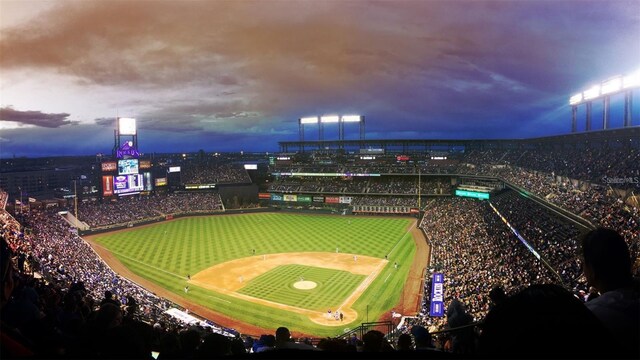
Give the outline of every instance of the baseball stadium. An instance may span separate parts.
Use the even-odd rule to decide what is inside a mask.
[[[1,1],[0,6],[0,67],[2,75],[0,114],[1,359],[360,359],[380,358],[403,359],[640,359],[640,72],[637,67],[639,17],[637,1],[274,1]]]
[[[195,327],[253,347],[265,345],[274,328],[290,328],[292,338],[309,347],[356,343],[373,331],[383,333],[390,343],[414,329],[426,329],[435,349],[469,332],[477,332],[497,300],[496,290],[508,297],[536,284],[553,284],[581,300],[592,295],[580,266],[580,239],[600,226],[615,230],[628,248],[637,275],[639,243],[637,177],[640,161],[638,126],[521,140],[362,140],[312,141],[280,142],[282,152],[272,155],[170,154],[162,158],[146,159],[138,154],[136,133],[125,133],[136,120],[122,117],[116,130],[112,157],[89,160],[96,172],[73,180],[73,196],[49,199],[15,198],[3,190],[3,235],[18,272],[32,283],[63,288],[95,303],[116,302],[131,319],[161,332]],[[590,177],[592,173],[606,174],[606,185]],[[583,166],[563,167],[566,159]],[[635,175],[618,182],[621,173]],[[597,172],[585,173],[586,163]]]

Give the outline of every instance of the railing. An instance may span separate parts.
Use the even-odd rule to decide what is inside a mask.
[[[394,343],[396,334],[394,330],[394,324],[390,321],[381,321],[377,322],[370,322],[362,323],[359,327],[355,328],[336,337],[338,339],[343,339],[348,340],[355,334],[358,339],[362,339],[364,334],[372,330],[377,330],[383,333],[388,340]]]

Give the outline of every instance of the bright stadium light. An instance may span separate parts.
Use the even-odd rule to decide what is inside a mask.
[[[622,87],[622,78],[619,76],[606,81],[602,84],[601,90],[601,94],[604,95],[613,93],[619,91]]]
[[[360,122],[361,120],[361,116],[359,115],[344,115],[346,116],[342,116],[342,121],[345,122]]]
[[[305,118],[301,118],[300,121],[301,124],[313,124],[318,123],[318,117],[303,117]]]
[[[578,93],[570,97],[570,105],[574,105],[578,104],[583,100],[582,93]]]
[[[119,132],[120,135],[136,135],[136,119],[134,118],[118,118]]]
[[[321,118],[321,122],[324,123],[335,123],[339,122],[340,117],[336,115],[331,115],[329,116],[322,116]]]
[[[590,100],[598,97],[599,95],[600,97],[600,86],[598,85],[596,85],[583,92],[584,100]]]
[[[640,70],[633,73],[624,77],[623,82],[623,89],[627,89],[640,86]]]

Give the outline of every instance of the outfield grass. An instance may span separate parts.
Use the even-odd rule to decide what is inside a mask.
[[[277,253],[318,251],[347,253],[358,254],[381,258],[388,254],[389,263],[353,306],[359,315],[357,321],[348,325],[354,327],[367,319],[373,321],[392,308],[398,301],[416,249],[409,230],[412,219],[377,217],[337,216],[279,213],[260,213],[254,214],[184,218],[120,232],[97,235],[94,240],[111,251],[128,267],[135,273],[193,301],[248,323],[268,329],[285,325],[291,329],[319,336],[335,336],[343,331],[334,327],[322,326],[314,323],[304,316],[283,310],[263,306],[194,286],[185,295],[184,290],[186,274],[194,274],[209,267],[235,259],[252,256],[255,248],[256,255]],[[334,302],[342,296],[340,290],[330,289],[330,295],[318,295],[311,307],[320,310],[332,306],[322,301]],[[360,284],[356,279],[358,275],[351,274],[339,280],[338,284]],[[300,300],[286,295],[277,302],[295,304]],[[341,276],[334,270],[326,271],[326,276]],[[401,265],[395,270],[393,264],[396,260]],[[317,270],[306,266],[310,274]],[[270,296],[266,292],[259,297],[266,298]]]

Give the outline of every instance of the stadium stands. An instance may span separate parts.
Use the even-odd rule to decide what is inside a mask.
[[[429,272],[443,272],[445,276],[445,305],[458,302],[476,323],[482,323],[491,308],[490,291],[498,285],[512,296],[536,284],[559,284],[582,301],[588,285],[579,268],[578,239],[585,228],[555,211],[553,205],[586,219],[594,225],[613,229],[624,237],[634,261],[640,257],[640,207],[630,199],[640,177],[640,153],[635,149],[621,148],[555,148],[523,151],[490,149],[451,154],[446,161],[427,160],[421,163],[331,165],[310,163],[289,165],[276,170],[284,172],[381,174],[375,177],[281,177],[267,185],[270,192],[316,194],[339,194],[352,196],[351,206],[415,207],[418,192],[424,196],[420,226],[431,246]],[[206,323],[189,325],[167,314],[167,310],[181,307],[155,295],[113,272],[57,213],[60,209],[29,210],[11,214],[3,209],[10,198],[6,192],[0,191],[2,234],[18,273],[12,299],[3,300],[3,334],[7,334],[27,351],[42,357],[137,357],[139,350],[183,357],[216,353],[198,343],[224,347],[224,354],[245,354],[267,339],[252,342],[251,337],[216,339],[210,334],[239,335],[235,331],[216,324]],[[162,218],[172,214],[192,214],[225,211],[218,193],[170,193],[123,197],[115,201],[79,202],[78,212],[81,219],[95,229]],[[451,194],[454,188],[451,179],[460,175],[495,177],[514,187],[493,195],[489,201],[433,196]],[[195,163],[184,166],[182,183],[251,183],[247,171],[233,166]],[[429,316],[430,282],[426,279],[421,310],[417,317],[405,320],[400,330],[409,334],[413,326],[421,325],[434,334],[434,349],[449,351],[450,333],[440,331],[450,329],[447,319]],[[317,348],[327,352],[335,349],[359,351],[363,338],[350,342],[328,339]],[[122,306],[113,310],[99,304],[106,291],[111,291]],[[498,211],[541,257],[537,259],[500,217]],[[21,347],[6,347],[3,341],[2,356],[17,357]],[[423,176],[418,190],[417,173],[436,176]]]

